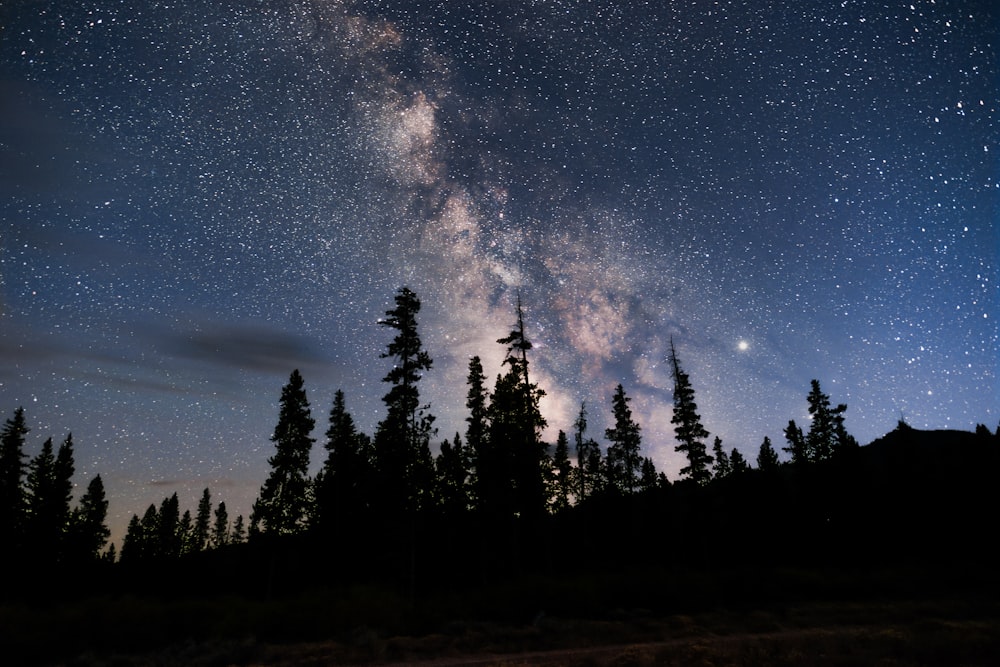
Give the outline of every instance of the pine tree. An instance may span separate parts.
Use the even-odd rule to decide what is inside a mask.
[[[194,551],[203,551],[206,547],[209,539],[212,507],[211,500],[211,494],[209,488],[205,488],[199,501],[196,512],[196,516],[192,533],[192,547]]]
[[[460,434],[456,433],[452,442],[446,440],[442,442],[436,464],[438,479],[438,497],[442,511],[448,517],[457,517],[466,512],[470,506],[470,500],[468,490],[468,481],[469,473],[468,464],[467,447],[463,445]]]
[[[146,542],[142,522],[137,514],[134,514],[129,522],[124,536],[120,558],[120,562],[125,563],[129,563],[141,561],[145,558],[145,548]]]
[[[159,518],[157,509],[155,504],[151,503],[143,515],[140,521],[140,530],[138,534],[139,539],[137,543],[139,547],[136,551],[140,559],[146,560],[160,557],[159,524]]]
[[[97,475],[90,481],[85,492],[80,498],[77,506],[73,511],[71,521],[71,538],[73,558],[85,562],[91,562],[97,560],[111,533],[106,524],[108,505],[101,476]],[[139,520],[137,516],[133,517],[138,525]]]
[[[194,522],[190,510],[185,510],[178,525],[178,533],[180,545],[180,555],[186,555],[199,550],[195,548],[194,531]]]
[[[466,418],[467,426],[465,443],[470,461],[470,473],[471,503],[480,508],[484,482],[488,485],[490,452],[489,450],[488,393],[486,386],[486,379],[480,358],[474,355],[469,361],[467,381],[468,388],[466,404],[469,414]]]
[[[697,412],[694,390],[687,375],[682,369],[671,338],[669,361],[671,365],[671,372],[674,383],[674,408],[672,422],[675,426],[675,433],[678,443],[674,451],[685,453],[689,464],[680,470],[681,474],[699,484],[706,484],[712,476],[708,466],[712,464],[712,457],[708,455],[703,440],[709,436],[709,432],[702,426],[700,417]]]
[[[26,511],[25,516],[25,536],[27,549],[34,561],[53,562],[58,560],[68,506],[63,510],[59,506],[59,500],[56,488],[55,458],[51,437],[44,442],[38,455],[29,462],[25,486]]]
[[[382,380],[392,386],[383,399],[388,413],[376,430],[375,447],[382,492],[381,499],[391,516],[420,510],[427,488],[421,485],[421,480],[433,479],[432,460],[429,449],[430,439],[435,432],[433,425],[434,417],[429,412],[429,406],[421,406],[418,385],[423,372],[432,369],[432,359],[422,345],[417,328],[417,318],[421,305],[420,299],[409,288],[401,287],[395,297],[395,308],[386,312],[386,318],[379,320],[379,325],[396,330],[395,336],[381,357],[394,359],[394,366]]]
[[[314,438],[310,436],[315,423],[312,417],[302,377],[296,368],[283,389],[280,401],[279,419],[271,439],[275,444],[276,452],[268,461],[271,471],[254,504],[251,519],[252,531],[277,534],[292,534],[300,532],[305,528],[310,507],[310,481],[308,475],[309,457]]]
[[[507,369],[507,373],[499,377],[495,386],[489,410],[490,445],[502,470],[509,471],[510,494],[513,514],[525,518],[537,518],[545,513],[545,496],[544,470],[548,464],[546,446],[540,437],[546,423],[539,410],[539,401],[546,393],[530,381],[527,353],[534,346],[526,337],[522,306],[518,295],[517,306],[517,323],[509,335],[496,341],[508,347],[503,364]]]
[[[807,397],[809,407],[810,421],[809,430],[805,437],[806,456],[808,461],[822,461],[831,458],[833,454],[835,431],[835,420],[829,397],[821,391],[819,380],[812,379],[811,384],[811,389]]]
[[[722,441],[720,437],[716,436],[713,443],[713,455],[715,460],[714,467],[714,479],[721,479],[730,475],[732,471],[732,467],[730,459],[728,455],[724,450],[722,446]]]
[[[569,456],[568,440],[565,432],[559,430],[554,451],[552,467],[553,476],[552,491],[550,495],[550,504],[551,510],[555,515],[568,508],[570,504],[570,497],[573,491],[572,467]]]
[[[26,472],[25,455],[24,451],[25,437],[29,430],[26,425],[23,407],[15,410],[13,418],[7,419],[3,428],[0,432],[0,535],[3,539],[5,555],[16,549],[21,542],[26,508],[23,483]]]
[[[644,457],[642,461],[639,487],[642,492],[651,492],[660,486],[660,477],[656,469],[654,461],[648,457]]]
[[[626,396],[622,385],[618,383],[612,402],[615,427],[606,429],[605,436],[611,443],[608,449],[608,475],[613,486],[620,492],[629,494],[635,492],[639,479],[641,438],[640,427],[632,418],[632,412],[628,405],[631,399]]]
[[[729,456],[731,470],[729,474],[736,475],[741,474],[749,470],[749,465],[741,452],[735,448],[733,448]]]
[[[164,498],[157,513],[156,552],[159,557],[170,559],[175,559],[180,555],[182,538],[179,531],[180,521],[179,501],[177,494],[173,492],[171,496]]]
[[[773,447],[769,437],[765,436],[758,453],[757,460],[757,468],[762,471],[770,473],[777,470],[780,464],[778,456]]]
[[[232,544],[243,544],[246,540],[246,529],[243,514],[237,516],[233,523],[230,539]]]
[[[345,528],[347,523],[361,522],[367,513],[370,496],[378,491],[373,488],[374,465],[370,439],[357,431],[352,415],[348,412],[343,391],[337,389],[330,413],[326,444],[327,458],[316,480],[317,523],[329,529],[338,530]]]
[[[784,433],[788,446],[783,448],[784,451],[790,454],[792,464],[798,466],[804,465],[809,462],[809,450],[801,428],[798,427],[794,420],[790,420],[784,431]]]
[[[211,544],[213,548],[219,548],[225,546],[229,543],[229,523],[228,514],[225,502],[220,502],[215,511],[211,539]]]

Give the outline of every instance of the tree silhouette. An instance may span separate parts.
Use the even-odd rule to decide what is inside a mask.
[[[429,407],[420,405],[418,384],[423,372],[432,368],[432,359],[424,349],[417,328],[417,317],[422,303],[408,287],[400,287],[395,296],[395,308],[386,312],[386,318],[379,320],[379,325],[393,329],[397,332],[381,357],[394,359],[394,365],[382,380],[392,386],[383,399],[388,413],[376,429],[375,448],[381,487],[380,499],[390,516],[417,510],[428,500],[425,496],[429,488],[420,482],[434,479],[429,446],[430,439],[434,433],[433,425],[434,417],[428,412]]]
[[[101,476],[97,475],[91,480],[73,512],[71,520],[71,541],[74,558],[84,561],[93,561],[97,559],[110,535],[110,531],[106,524],[108,505]],[[134,517],[137,522],[139,517]]]
[[[26,472],[25,455],[24,451],[25,437],[29,430],[26,425],[23,408],[19,407],[15,410],[13,418],[7,419],[0,435],[0,533],[5,543],[5,555],[16,549],[21,542],[25,510],[25,501],[23,483]]]
[[[327,440],[324,446],[327,452],[327,457],[316,479],[316,499],[317,523],[325,529],[340,530],[363,519],[367,513],[371,494],[378,492],[373,488],[374,464],[370,441],[367,436],[357,431],[352,415],[348,412],[343,390],[336,390],[329,418],[329,427],[326,433]]]
[[[513,514],[526,518],[535,518],[545,513],[546,495],[544,479],[544,470],[547,464],[546,444],[541,440],[541,432],[547,424],[539,409],[539,401],[546,393],[530,381],[527,353],[533,344],[526,338],[522,305],[518,294],[516,313],[517,321],[513,330],[497,342],[508,347],[503,363],[508,372],[497,379],[489,409],[490,439],[498,463],[509,463],[510,496],[513,502]]]
[[[732,472],[732,467],[730,457],[724,450],[722,446],[722,441],[720,437],[716,436],[713,443],[713,455],[715,460],[714,465],[714,479],[721,479],[729,476]]]
[[[211,538],[211,543],[213,548],[220,548],[229,544],[229,523],[228,514],[225,502],[220,502],[216,508],[214,515],[214,519]]]
[[[570,497],[573,492],[572,466],[570,462],[568,440],[564,431],[559,430],[553,456],[552,469],[552,478],[550,500],[551,511],[556,514],[568,508],[570,504]]]
[[[765,436],[756,459],[758,469],[764,472],[773,472],[777,470],[780,464],[778,456],[773,447],[769,437]]]
[[[792,464],[798,466],[804,465],[809,462],[809,450],[801,428],[797,426],[794,420],[790,420],[784,431],[785,438],[788,445],[782,450],[790,454]]]
[[[682,369],[671,337],[669,362],[674,385],[673,399],[674,405],[672,421],[675,426],[675,434],[678,442],[674,451],[685,453],[689,464],[681,469],[680,473],[699,484],[704,484],[712,477],[708,466],[712,463],[712,457],[708,455],[703,440],[710,435],[702,425],[697,410],[694,391],[688,376]]]
[[[243,544],[246,540],[246,532],[244,518],[242,514],[237,516],[233,523],[232,529],[230,537],[230,542],[233,544]]]
[[[483,485],[491,483],[489,470],[485,470],[490,464],[488,410],[488,392],[486,388],[486,381],[480,357],[474,356],[469,360],[467,382],[468,389],[466,403],[469,414],[466,418],[467,426],[465,443],[470,459],[470,484],[472,496],[471,501],[476,508],[481,506],[481,499],[484,495]],[[485,490],[485,495],[489,496],[489,490]]]
[[[271,438],[276,448],[275,454],[268,459],[271,471],[254,504],[251,517],[251,531],[256,532],[280,534],[293,534],[302,531],[305,527],[310,507],[310,481],[308,477],[309,456],[314,439],[310,435],[314,426],[302,376],[296,368],[291,374],[289,381],[282,390],[278,423]]]
[[[205,488],[200,499],[197,507],[195,520],[192,533],[192,542],[194,551],[201,551],[205,549],[209,541],[212,507],[210,489]]]
[[[741,452],[737,449],[733,448],[729,456],[730,466],[730,474],[737,475],[749,470],[749,465]]]
[[[158,557],[170,559],[176,558],[180,555],[183,537],[180,532],[180,517],[178,494],[174,493],[172,495],[164,498],[157,513],[156,536],[156,553]]]
[[[68,436],[60,447],[58,457],[54,455],[51,437],[45,441],[40,452],[29,464],[26,479],[26,507],[25,528],[26,546],[34,559],[44,562],[57,562],[63,557],[64,541],[69,523],[73,468],[72,437]]]
[[[577,463],[576,474],[576,486],[575,491],[578,503],[602,488],[602,459],[599,445],[595,440],[585,437],[588,423],[587,418],[586,402],[582,400],[577,417],[574,423],[574,440]]]
[[[606,429],[605,436],[611,443],[608,449],[608,476],[612,486],[622,493],[633,493],[638,485],[641,460],[640,452],[641,444],[641,433],[639,425],[632,419],[632,412],[628,405],[631,399],[627,397],[622,385],[618,383],[612,401],[612,407],[615,424],[613,428]]]

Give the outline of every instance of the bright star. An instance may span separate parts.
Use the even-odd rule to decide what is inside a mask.
[[[737,345],[738,349],[741,351],[746,351],[748,350],[750,346],[747,340],[740,340]]]

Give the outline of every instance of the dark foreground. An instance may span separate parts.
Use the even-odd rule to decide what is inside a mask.
[[[458,615],[459,608],[471,609],[468,601],[444,596],[415,608],[388,591],[368,588],[308,593],[271,600],[234,597],[176,598],[112,596],[55,605],[9,603],[0,607],[3,664],[88,666],[367,665],[489,666],[778,665],[992,666],[1000,664],[1000,600],[996,576],[976,568],[948,567],[948,571],[920,570],[874,573],[820,571],[772,572],[763,575],[769,585],[782,584],[759,604],[737,599],[723,600],[717,588],[706,587],[706,603],[680,595],[653,608],[599,608],[615,596],[603,581],[528,581],[506,587],[507,597],[499,590],[476,590],[479,603],[497,604],[495,614]],[[529,611],[513,601],[531,587],[556,604],[554,609]],[[568,599],[568,607],[557,604],[560,593]]]

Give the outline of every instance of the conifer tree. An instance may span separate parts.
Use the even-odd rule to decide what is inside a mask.
[[[73,512],[71,520],[71,537],[73,557],[84,562],[91,562],[98,559],[100,553],[110,536],[110,531],[106,524],[108,505],[102,479],[99,474],[91,480]],[[134,519],[138,525],[139,520],[136,515]]]
[[[179,500],[175,491],[171,496],[164,498],[157,513],[156,542],[156,553],[160,558],[174,559],[180,555],[181,549],[182,537],[179,530],[180,522]]]
[[[151,503],[143,515],[140,521],[140,530],[138,533],[138,545],[137,554],[139,558],[144,560],[156,558],[160,557],[159,524],[159,518],[157,508],[155,504]]]
[[[243,514],[237,516],[233,523],[230,539],[232,544],[243,544],[246,540],[246,529]]]
[[[192,549],[195,551],[201,551],[205,549],[207,545],[210,533],[211,515],[212,509],[210,488],[205,488],[200,499],[197,507],[195,520],[192,532]]]
[[[26,425],[23,407],[15,410],[13,418],[7,419],[0,433],[0,536],[3,540],[7,552],[16,549],[21,542],[25,512],[25,501],[23,483],[26,471],[24,447],[26,434],[30,431]]]
[[[741,452],[737,449],[733,448],[729,456],[730,466],[730,474],[737,475],[744,473],[749,469],[749,465]]]
[[[467,451],[467,446],[463,445],[460,434],[456,433],[452,441],[446,440],[442,442],[436,464],[438,479],[438,498],[441,508],[445,516],[452,517],[460,516],[470,508],[469,483],[469,459]]]
[[[190,510],[185,510],[178,525],[178,533],[180,545],[180,554],[185,555],[196,552],[194,541],[194,522]]]
[[[660,477],[656,469],[654,461],[648,457],[644,457],[642,461],[639,485],[640,490],[644,492],[649,492],[654,490],[660,486]]]
[[[773,447],[769,437],[765,436],[758,453],[757,460],[757,468],[764,472],[772,472],[777,470],[780,464],[778,456]]]
[[[551,510],[555,515],[568,508],[570,504],[570,498],[573,493],[572,467],[569,456],[568,439],[564,431],[559,430],[553,456],[552,469],[553,476],[552,491],[550,495],[550,504]]]
[[[799,466],[803,465],[809,462],[809,450],[801,428],[797,426],[794,420],[790,420],[784,431],[785,438],[788,445],[782,450],[790,454],[792,464]]]
[[[806,456],[808,461],[822,461],[831,458],[833,453],[835,423],[833,410],[831,409],[829,396],[821,392],[819,380],[813,379],[811,383],[811,389],[807,397],[809,413],[811,418],[808,432],[805,437]]]
[[[615,427],[606,429],[605,436],[611,443],[608,449],[608,475],[612,485],[621,493],[633,493],[638,485],[641,460],[640,452],[641,444],[641,434],[639,425],[632,419],[632,412],[628,405],[631,399],[626,396],[622,385],[618,383],[612,402]]]
[[[390,516],[420,510],[427,488],[421,485],[421,480],[433,479],[432,460],[429,449],[430,439],[435,432],[433,425],[434,417],[429,412],[429,406],[421,406],[418,385],[424,371],[431,370],[433,361],[423,346],[417,328],[417,318],[421,305],[419,298],[408,287],[401,287],[395,296],[395,308],[386,312],[386,318],[379,320],[379,325],[396,330],[395,336],[381,357],[394,359],[394,366],[382,380],[392,386],[383,399],[387,409],[387,417],[376,427],[375,448],[381,485],[381,498]]]
[[[603,470],[601,450],[597,442],[591,438],[586,438],[586,432],[588,423],[586,405],[584,400],[574,423],[574,439],[577,465],[576,472],[576,486],[575,491],[578,502],[595,493],[603,490]]]
[[[687,456],[688,464],[679,472],[699,484],[705,484],[711,477],[709,466],[712,462],[712,457],[708,455],[703,440],[709,436],[709,432],[702,426],[697,410],[694,391],[688,376],[682,369],[671,338],[669,361],[671,365],[671,374],[674,381],[674,390],[673,394],[674,406],[672,421],[675,426],[675,434],[678,442],[674,451],[682,452]]]
[[[225,502],[220,502],[216,508],[214,515],[214,520],[211,538],[211,544],[213,548],[219,548],[225,546],[229,543],[229,523],[228,514]]]
[[[353,418],[346,406],[344,392],[337,389],[330,413],[325,446],[327,458],[316,480],[316,493],[317,521],[319,525],[338,530],[345,527],[345,522],[360,522],[368,510],[371,495],[379,491],[373,487],[374,465],[370,440],[366,435],[357,431]]]
[[[508,347],[503,364],[507,369],[507,373],[499,377],[495,386],[489,410],[490,436],[491,445],[502,470],[509,470],[510,494],[513,514],[525,518],[536,518],[545,513],[545,495],[544,472],[547,462],[547,447],[540,437],[546,423],[539,410],[539,401],[546,393],[530,381],[527,353],[533,346],[525,334],[523,311],[518,295],[517,306],[517,321],[511,333],[497,342]]]
[[[297,369],[292,372],[288,384],[283,388],[280,401],[279,419],[271,439],[276,448],[275,453],[268,461],[272,469],[254,504],[251,519],[252,532],[280,534],[295,534],[305,529],[311,502],[308,472],[310,451],[314,440],[310,435],[314,426],[302,376]]]
[[[470,461],[470,499],[474,507],[480,507],[480,499],[483,495],[482,485],[489,484],[489,434],[486,379],[480,358],[474,355],[469,362],[467,380],[468,389],[466,403],[469,414],[466,418],[467,426],[465,443]]]
[[[131,563],[143,560],[145,556],[145,544],[146,542],[142,522],[137,514],[134,513],[128,524],[123,540],[120,561],[123,563]]]
[[[65,522],[64,513],[58,504],[59,500],[56,489],[55,457],[51,438],[47,438],[38,455],[29,462],[25,486],[26,511],[25,516],[25,538],[27,549],[33,560],[52,562],[57,560]]]
[[[722,446],[722,441],[720,437],[716,436],[713,443],[713,455],[715,460],[714,467],[714,479],[721,479],[731,475],[732,469],[731,462],[729,456],[724,450]]]

